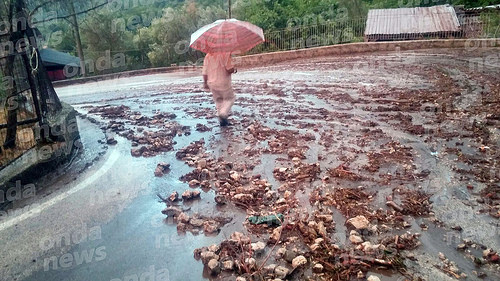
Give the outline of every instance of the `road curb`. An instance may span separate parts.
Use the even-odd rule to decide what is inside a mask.
[[[269,65],[280,62],[319,57],[365,53],[388,52],[429,49],[442,48],[463,48],[473,51],[481,48],[500,47],[500,38],[489,38],[487,39],[447,39],[425,40],[400,41],[380,42],[368,42],[352,43],[319,47],[315,47],[304,49],[284,51],[234,57],[234,65],[240,68],[249,68]],[[58,81],[53,82],[54,86],[58,87],[110,80],[135,76],[165,73],[199,71],[202,66],[191,65],[189,66],[177,66],[143,69],[89,77]]]
[[[234,64],[240,67],[255,67],[268,65],[291,60],[312,58],[339,55],[384,52],[445,48],[460,48],[467,49],[471,51],[475,51],[482,48],[500,47],[500,38],[492,38],[490,39],[449,39],[427,40],[400,41],[380,42],[369,42],[353,43],[312,48],[252,55],[247,56],[235,57]]]
[[[65,86],[82,84],[92,82],[96,82],[115,79],[119,78],[123,78],[135,76],[148,75],[152,74],[165,73],[179,72],[194,71],[201,69],[201,66],[174,66],[170,67],[164,67],[144,69],[138,70],[128,71],[110,74],[102,75],[98,75],[90,77],[86,77],[73,79],[57,81],[52,82],[54,87],[63,87]]]

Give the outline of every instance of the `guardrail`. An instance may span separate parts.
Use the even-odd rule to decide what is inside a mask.
[[[313,25],[291,27],[278,30],[265,32],[266,42],[253,49],[249,54],[256,54],[280,51],[296,50],[317,47],[359,42],[368,41],[364,34],[366,26],[366,18],[358,18],[360,19],[343,20]],[[459,15],[460,31],[443,31],[430,34],[421,34],[417,33],[384,35],[375,36],[373,41],[408,40],[457,39],[473,39],[500,38],[500,13],[493,12],[474,15]]]

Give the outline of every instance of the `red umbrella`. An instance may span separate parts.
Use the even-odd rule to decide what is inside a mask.
[[[223,52],[238,53],[242,53],[251,49],[265,40],[264,37],[263,30],[259,27],[250,23],[233,19],[229,19],[225,20],[218,20],[201,28],[191,35],[191,40],[190,47],[206,53],[219,53]]]

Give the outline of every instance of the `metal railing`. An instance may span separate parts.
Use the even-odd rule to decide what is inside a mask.
[[[489,13],[484,13],[476,15],[458,15],[459,22],[461,26],[461,36],[464,38],[500,38],[500,12],[493,12]]]
[[[304,26],[293,27],[272,31],[265,32],[266,41],[249,52],[248,54],[255,54],[279,51],[293,50],[332,45],[368,41],[411,40],[439,39],[448,38],[500,38],[500,13],[493,12],[476,15],[459,15],[460,31],[446,31],[424,34],[417,33],[413,34],[383,34],[365,37],[364,33],[366,25],[366,18],[348,20],[333,22],[326,22],[321,24]]]
[[[274,31],[265,32],[266,41],[252,50],[250,54],[279,51],[293,50],[316,47],[332,45],[345,43],[360,42],[364,40],[364,32],[366,21],[365,17],[357,19],[349,20],[327,22],[315,25],[301,26],[291,27]]]

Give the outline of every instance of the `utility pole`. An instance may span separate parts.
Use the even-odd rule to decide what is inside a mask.
[[[71,22],[73,26],[73,33],[75,37],[76,47],[78,56],[80,60],[81,74],[85,77],[87,76],[85,66],[85,62],[80,33],[78,22],[76,15],[76,12],[74,6],[73,0],[70,0],[69,6],[69,10],[71,14]]]
[[[231,0],[228,0],[228,18],[231,19],[232,18],[231,11]]]

